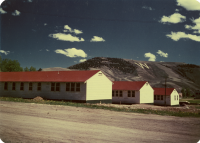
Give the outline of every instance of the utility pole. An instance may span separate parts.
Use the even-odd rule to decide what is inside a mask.
[[[166,105],[166,81],[167,77],[165,77],[165,107]]]

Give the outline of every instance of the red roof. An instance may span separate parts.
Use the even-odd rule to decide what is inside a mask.
[[[113,90],[140,90],[147,81],[114,81],[112,87]]]
[[[165,95],[165,88],[153,88],[154,90],[154,95]],[[174,88],[166,88],[166,95],[171,95],[172,91],[173,93]]]
[[[84,82],[95,74],[101,70],[92,70],[90,71],[44,71],[26,72],[0,72],[0,81],[3,82]]]

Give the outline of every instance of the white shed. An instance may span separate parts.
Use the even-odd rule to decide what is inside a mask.
[[[153,88],[151,87],[147,81],[116,81],[112,82],[114,83],[112,87],[112,103],[125,103],[129,104],[136,103],[138,104],[143,103],[153,104],[154,102],[153,98],[154,92]]]
[[[157,105],[163,105],[174,106],[178,106],[179,104],[179,95],[177,91],[175,90],[177,89],[171,88],[166,88],[166,97],[165,94],[165,88],[153,88],[154,90],[154,104]]]
[[[62,100],[91,103],[112,103],[112,82],[99,70],[93,70],[91,71],[49,71],[27,72],[0,72],[0,96],[13,97],[29,98],[33,98],[37,96],[41,96],[45,99],[53,99]]]

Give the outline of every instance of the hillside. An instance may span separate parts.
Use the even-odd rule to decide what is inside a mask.
[[[200,89],[200,66],[189,64],[173,62],[161,62],[139,61],[127,59],[111,58],[110,58],[95,57],[84,62],[68,67],[68,69],[84,70],[88,70],[99,69],[107,76],[113,81],[148,81],[152,86],[153,87],[164,87],[164,83],[165,79],[164,77],[168,76],[167,81],[167,87],[173,87],[177,89],[179,92],[182,88],[186,88],[188,87],[193,90]]]

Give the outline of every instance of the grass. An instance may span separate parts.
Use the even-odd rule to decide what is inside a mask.
[[[200,99],[188,98],[182,98],[184,99],[180,99],[180,103],[181,102],[187,101],[193,104],[200,104]]]
[[[198,108],[194,108],[191,110],[184,109],[184,110],[176,108],[166,109],[159,110],[153,109],[135,109],[116,107],[105,106],[101,104],[101,105],[96,104],[80,103],[68,102],[62,101],[46,100],[42,100],[36,101],[32,99],[15,98],[9,97],[0,97],[0,101],[9,101],[16,102],[33,103],[42,104],[59,105],[69,106],[80,107],[96,109],[101,109],[113,111],[124,112],[140,113],[147,114],[153,114],[166,116],[170,116],[187,117],[200,117],[200,110],[198,110],[200,107],[199,105]],[[193,110],[196,109],[195,111]]]

